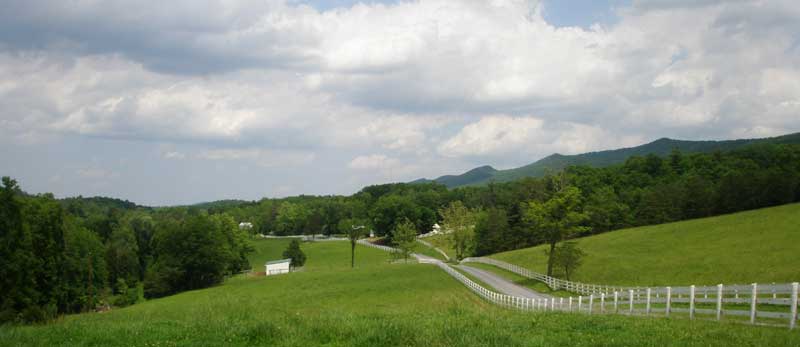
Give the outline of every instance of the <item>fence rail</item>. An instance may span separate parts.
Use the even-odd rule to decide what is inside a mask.
[[[768,284],[730,285],[674,287],[623,287],[581,283],[563,280],[542,274],[511,264],[490,258],[472,257],[461,261],[489,264],[544,283],[554,290],[562,289],[584,295],[566,298],[566,307],[563,298],[556,303],[554,298],[550,306],[566,311],[654,315],[659,314],[669,317],[671,313],[686,313],[691,320],[699,317],[720,320],[727,316],[740,317],[747,317],[750,324],[775,325],[787,325],[791,330],[797,326],[798,314],[798,283],[778,284]]]

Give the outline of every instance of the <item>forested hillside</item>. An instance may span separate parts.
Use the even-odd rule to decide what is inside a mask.
[[[64,313],[89,311],[110,306],[128,306],[146,297],[158,297],[186,290],[207,287],[221,282],[225,276],[247,268],[248,236],[238,228],[233,218],[226,214],[209,214],[205,211],[176,208],[157,210],[138,207],[128,202],[105,198],[77,198],[58,201],[50,194],[24,195],[14,180],[4,176],[0,194],[0,253],[2,257],[0,268],[0,290],[3,294],[0,304],[0,322],[32,322],[45,320]]]
[[[570,166],[578,165],[596,167],[604,167],[622,163],[632,156],[641,156],[652,154],[663,156],[667,155],[674,150],[678,150],[684,153],[710,153],[716,151],[728,151],[754,144],[800,144],[800,133],[796,133],[777,137],[758,139],[744,139],[720,141],[689,141],[664,138],[639,146],[634,147],[572,155],[553,154],[528,165],[516,168],[504,170],[496,170],[489,166],[480,167],[459,175],[446,175],[433,180],[420,179],[411,183],[419,183],[434,182],[443,184],[450,188],[473,185],[484,185],[490,182],[508,182],[528,177],[540,177],[560,171]]]

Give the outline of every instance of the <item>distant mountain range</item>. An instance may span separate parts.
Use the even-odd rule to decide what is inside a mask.
[[[445,175],[432,180],[421,178],[410,183],[420,183],[437,182],[451,188],[474,185],[482,185],[491,182],[506,182],[528,177],[541,177],[550,172],[556,172],[573,165],[583,165],[597,167],[603,167],[622,163],[632,156],[643,156],[651,153],[660,156],[668,155],[674,148],[686,153],[710,152],[730,150],[753,144],[782,144],[787,143],[800,144],[800,132],[777,137],[756,139],[745,139],[718,141],[691,141],[662,138],[649,143],[634,147],[570,155],[553,154],[530,164],[521,167],[504,170],[498,170],[488,165],[475,168],[459,175]]]

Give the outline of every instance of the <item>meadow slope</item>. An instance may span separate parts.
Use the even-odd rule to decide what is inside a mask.
[[[219,286],[179,294],[104,313],[72,315],[44,325],[0,327],[0,346],[305,346],[318,345],[341,346],[452,346],[457,345],[524,346],[714,346],[745,345],[800,346],[800,332],[778,328],[756,327],[710,322],[552,313],[523,313],[490,306],[435,266],[420,264],[389,264],[386,252],[360,246],[357,250],[357,268],[349,269],[349,245],[345,242],[303,243],[308,259],[307,265],[301,272],[265,278],[236,277]],[[258,245],[257,249],[271,249],[273,253],[258,257],[271,257],[281,245]]]
[[[578,239],[579,246],[587,254],[572,280],[599,284],[649,286],[680,285],[746,284],[754,282],[765,283],[776,282],[780,283],[800,281],[800,268],[797,263],[800,252],[800,203],[707,218],[620,230]],[[545,245],[495,254],[490,257],[544,273],[546,269]]]

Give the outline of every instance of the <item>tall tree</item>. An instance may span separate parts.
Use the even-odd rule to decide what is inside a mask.
[[[463,259],[466,255],[471,254],[475,246],[475,227],[477,220],[477,212],[468,208],[460,201],[453,201],[446,208],[440,209],[439,213],[442,217],[442,228],[445,232],[450,233],[451,242],[456,254],[457,261]]]
[[[67,303],[66,312],[76,312],[94,309],[102,291],[106,286],[108,274],[106,266],[104,246],[95,232],[69,222],[65,230],[65,239],[66,247],[64,263],[64,268],[66,289],[65,294]]]
[[[524,213],[524,219],[531,224],[534,229],[549,245],[547,275],[552,276],[553,270],[555,250],[557,243],[573,235],[590,230],[581,224],[588,220],[588,215],[581,210],[581,192],[577,187],[568,186],[555,193],[547,202],[532,201],[525,204]]]
[[[295,238],[293,238],[287,248],[283,253],[283,257],[286,258],[291,259],[290,266],[293,268],[301,267],[305,264],[306,260],[306,256],[302,250],[301,250],[299,241]]]
[[[106,249],[106,261],[109,271],[109,279],[111,284],[115,285],[115,292],[119,293],[119,288],[116,288],[117,284],[122,283],[120,280],[124,281],[126,287],[137,282],[140,274],[139,252],[136,237],[129,224],[124,224],[115,228],[109,238]]]
[[[398,255],[401,257],[407,262],[409,257],[414,251],[417,244],[416,240],[417,232],[413,223],[407,219],[398,224],[393,233],[394,234],[393,241],[394,246],[398,249]]]
[[[19,188],[16,181],[8,177],[2,177],[3,186],[0,190],[0,253],[3,257],[0,267],[0,323],[19,320],[20,312],[29,306],[32,298],[37,296],[35,289],[35,280],[27,270],[35,265],[35,256],[31,250],[31,242],[29,234],[23,226],[22,206],[17,195]]]
[[[510,232],[511,230],[508,221],[507,213],[503,209],[495,208],[489,208],[478,216],[475,229],[475,255],[480,256],[512,249],[514,240]]]

